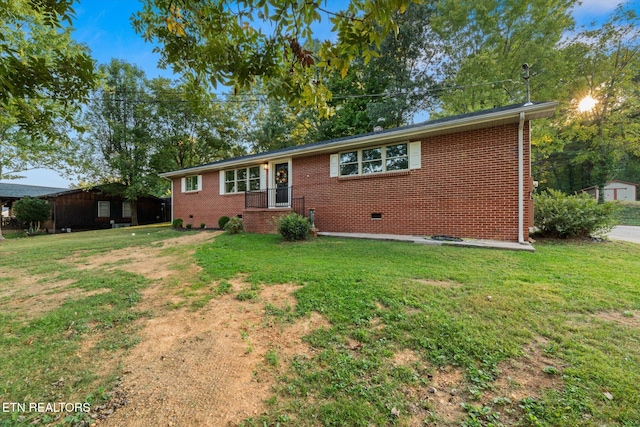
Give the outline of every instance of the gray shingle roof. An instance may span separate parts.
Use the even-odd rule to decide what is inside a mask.
[[[49,194],[62,192],[69,190],[63,188],[49,187],[26,185],[0,182],[0,200],[4,200],[19,199],[23,197],[38,197]]]
[[[525,113],[528,120],[543,117],[549,117],[555,110],[558,102],[536,102],[528,104],[519,104],[506,106],[470,113],[430,120],[420,123],[358,135],[349,136],[325,141],[321,141],[303,145],[288,147],[266,152],[250,154],[229,159],[220,160],[210,163],[175,171],[166,172],[159,175],[167,178],[220,168],[226,165],[233,165],[254,160],[259,160],[288,155],[307,153],[326,148],[378,138],[388,138],[397,135],[406,135],[412,132],[427,132],[435,129],[452,128],[460,128],[472,122],[479,121],[499,120],[508,116],[516,117],[520,113]]]

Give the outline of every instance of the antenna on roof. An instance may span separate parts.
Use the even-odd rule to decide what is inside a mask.
[[[532,105],[532,103],[530,99],[530,87],[529,80],[530,76],[529,71],[529,64],[527,63],[523,63],[522,67],[525,72],[525,76],[524,77],[526,84],[526,103],[523,105],[526,106]]]

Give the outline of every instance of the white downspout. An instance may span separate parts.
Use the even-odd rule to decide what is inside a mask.
[[[524,145],[524,137],[523,133],[524,129],[525,116],[525,112],[520,112],[520,116],[518,134],[518,242],[521,244],[525,244],[523,232],[524,222],[524,161],[523,157]]]
[[[171,179],[171,216],[170,220],[172,223],[175,218],[174,213],[174,208],[175,202],[174,204],[175,184],[175,180],[173,179]]]

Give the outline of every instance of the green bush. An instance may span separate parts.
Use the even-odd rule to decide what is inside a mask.
[[[238,217],[234,217],[229,219],[229,221],[225,224],[224,229],[230,234],[236,234],[244,230],[243,223],[242,219]]]
[[[223,216],[219,218],[218,223],[220,229],[224,229],[227,223],[229,222],[230,218],[227,216]]]
[[[573,195],[567,195],[557,190],[549,189],[545,192],[534,195],[535,209],[534,223],[543,236],[547,236],[563,238],[572,237],[586,237],[608,232],[616,223],[616,215],[620,207],[615,203],[608,203],[600,204],[591,196],[585,193]]]
[[[190,230],[192,228],[192,224],[191,223],[187,223],[189,224],[186,224],[186,229]]]
[[[183,227],[183,220],[179,218],[172,220],[172,227],[176,229],[179,229]]]
[[[40,223],[50,218],[51,212],[51,207],[48,202],[37,198],[25,197],[13,203],[13,208],[16,219],[21,222],[29,223],[29,233],[37,233],[40,229]]]
[[[204,223],[200,223],[200,228],[202,229],[206,228],[206,224]]]
[[[277,219],[277,231],[282,235],[285,240],[290,241],[303,240],[309,237],[311,225],[309,221],[304,217],[296,213],[291,213]]]

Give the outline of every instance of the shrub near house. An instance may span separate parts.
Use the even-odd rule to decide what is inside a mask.
[[[277,227],[278,232],[282,235],[285,240],[289,241],[304,240],[308,238],[310,234],[311,225],[309,221],[304,217],[295,213],[290,214],[285,216],[281,216],[278,220]]]
[[[618,204],[612,203],[599,204],[592,196],[585,193],[581,193],[574,195],[567,195],[557,190],[549,189],[542,193],[534,195],[535,209],[535,225],[543,236],[548,236],[564,238],[571,237],[587,237],[608,232],[617,222],[616,215],[620,208]]]

